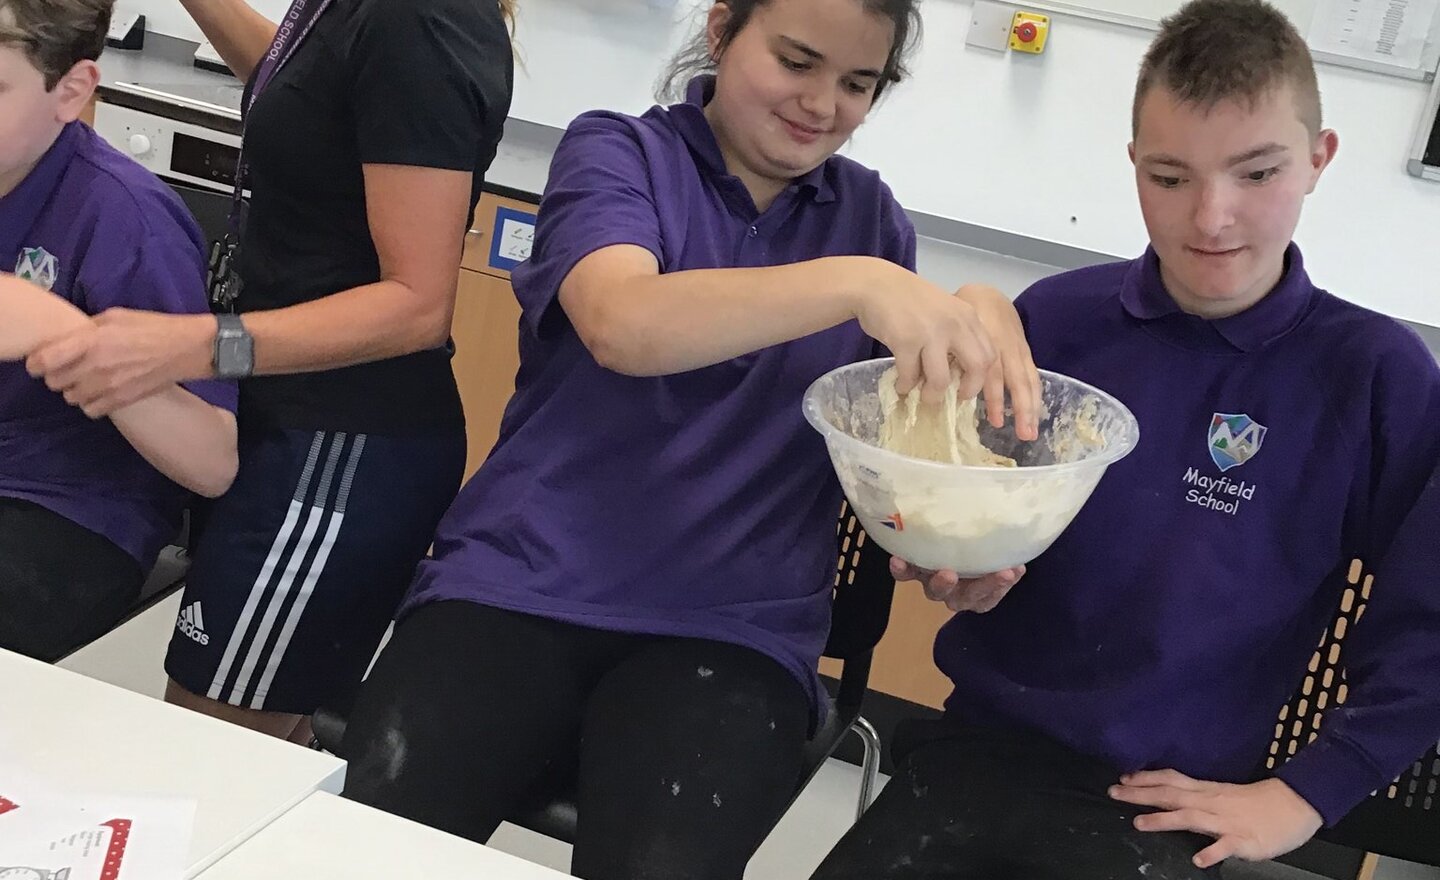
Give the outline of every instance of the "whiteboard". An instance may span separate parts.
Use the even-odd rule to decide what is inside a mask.
[[[1186,0],[1026,0],[1024,6],[1151,30],[1158,28],[1159,21],[1177,11]],[[1437,18],[1420,65],[1411,66],[1359,59],[1312,50],[1315,61],[1427,81],[1431,80],[1440,61],[1440,18]],[[1319,0],[1268,0],[1285,14],[1304,36],[1310,33],[1312,22],[1320,5]]]

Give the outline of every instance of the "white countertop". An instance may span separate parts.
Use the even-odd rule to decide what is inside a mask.
[[[483,878],[487,880],[558,880],[566,875],[501,852],[352,802],[317,792],[205,872],[201,880],[252,880],[256,878],[303,877],[312,880],[339,880],[405,878],[440,880],[447,878]]]
[[[198,803],[186,877],[193,877],[317,790],[340,792],[346,766],[340,758],[294,745],[6,651],[0,651],[0,758],[49,784],[65,790],[117,795],[149,795],[192,799]]]

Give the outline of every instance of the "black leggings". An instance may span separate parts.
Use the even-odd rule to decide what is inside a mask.
[[[902,724],[895,734],[897,771],[874,805],[830,853],[811,880],[1107,880],[1120,877],[1155,880],[1201,880],[1220,877],[1219,869],[1200,870],[1190,861],[1209,841],[1193,833],[1139,832],[1131,823],[1142,809],[1111,800],[1106,789],[1119,781],[1119,772],[1039,735],[1023,731],[959,728],[937,720]]]
[[[109,631],[135,605],[146,575],[136,560],[108,539],[38,505],[16,499],[0,498],[0,647],[51,663]]]
[[[342,753],[350,762],[345,796],[475,841],[486,841],[501,822],[578,775],[578,825],[571,872],[589,880],[736,880],[795,792],[811,710],[800,684],[777,663],[754,650],[718,642],[605,632],[456,600],[427,605],[402,621],[363,688],[344,737]]]

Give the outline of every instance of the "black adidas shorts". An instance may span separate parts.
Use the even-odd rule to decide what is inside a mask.
[[[272,430],[245,433],[241,439],[239,472],[231,490],[214,504],[195,552],[165,667],[171,678],[191,692],[238,706],[307,715],[323,704],[345,701],[357,686],[433,537],[439,520],[458,491],[466,456],[465,434],[459,429],[444,436],[392,437],[358,434]]]

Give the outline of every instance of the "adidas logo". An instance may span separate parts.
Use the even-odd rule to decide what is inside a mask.
[[[177,618],[176,626],[183,634],[202,645],[208,645],[209,637],[204,630],[201,603],[197,601],[181,610]]]

